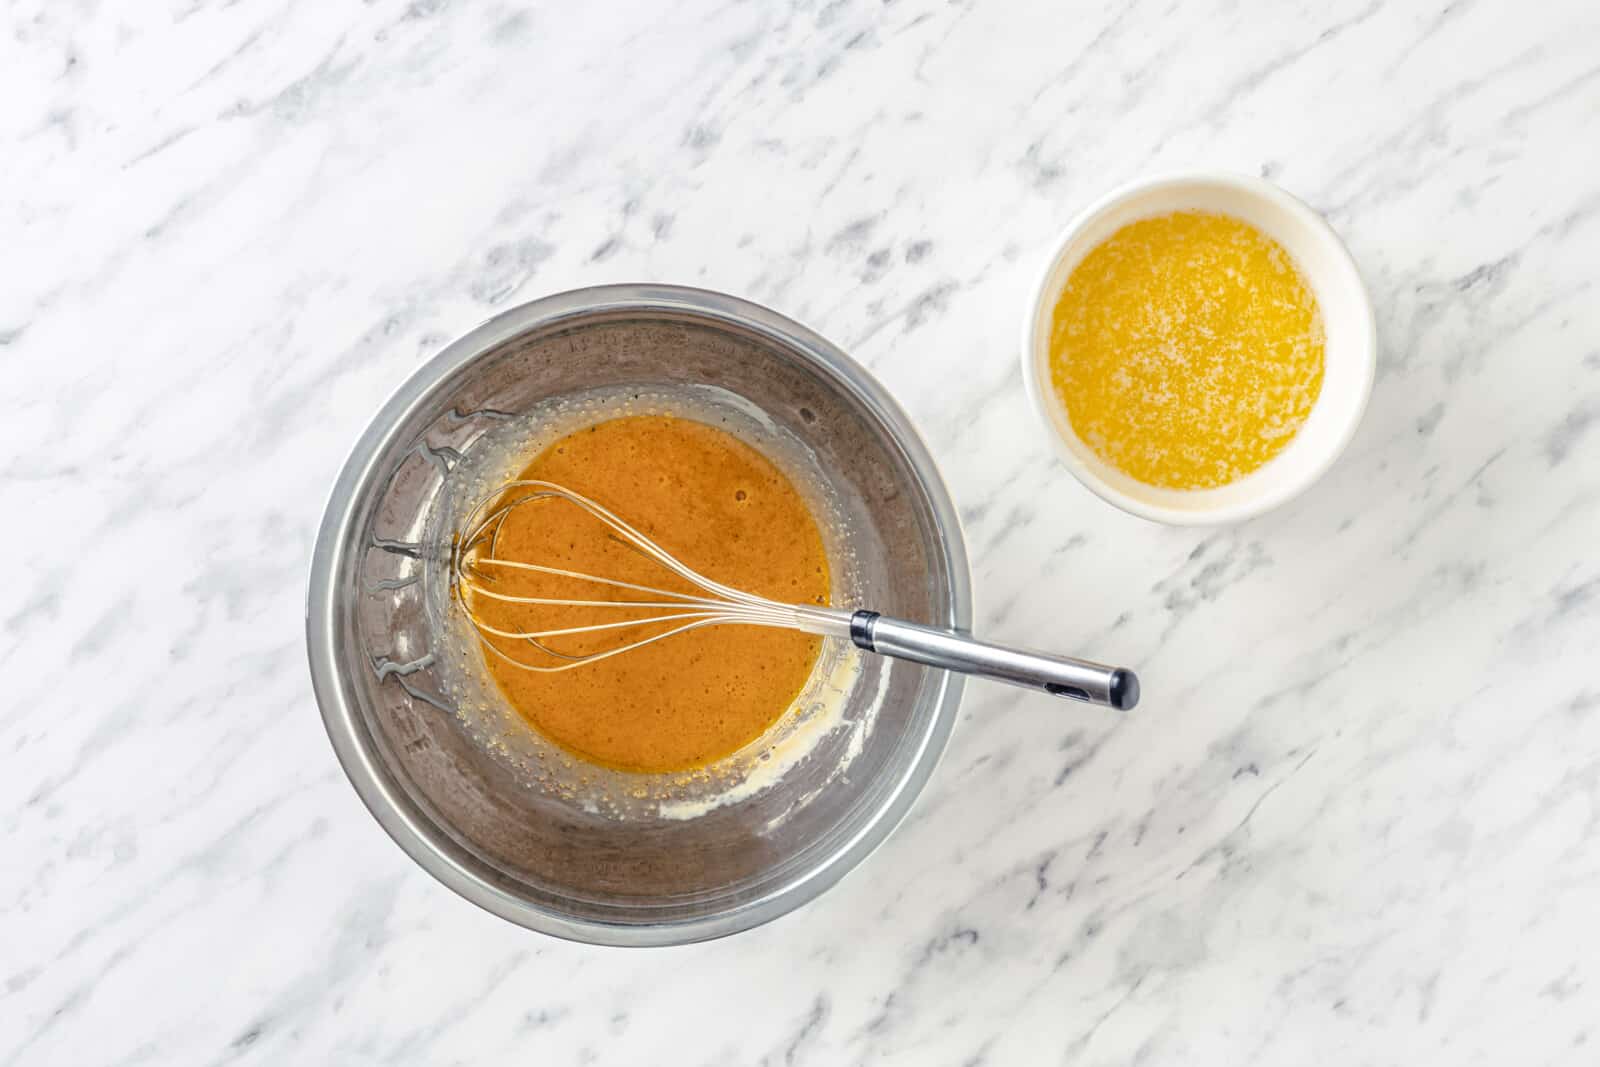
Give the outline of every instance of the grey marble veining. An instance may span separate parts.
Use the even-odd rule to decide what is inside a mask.
[[[491,6],[455,3],[57,4],[20,0],[0,18],[0,352],[9,376],[0,476],[13,572],[0,606],[6,697],[0,721],[0,1064],[675,1062],[700,1064],[1591,1063],[1600,1055],[1600,679],[1600,9],[1586,2],[1062,4],[881,2]],[[641,278],[707,285],[763,301],[835,338],[888,383],[926,435],[963,510],[985,633],[1138,664],[1148,697],[1126,721],[975,683],[944,764],[908,822],[862,869],[798,914],[725,942],[641,954],[593,949],[526,935],[456,898],[408,862],[363,810],[328,750],[303,666],[303,578],[325,491],[349,444],[399,377],[495,309],[574,285]],[[1184,166],[1263,173],[1327,214],[1360,263],[1379,311],[1380,375],[1364,425],[1345,457],[1309,494],[1261,520],[1214,532],[1157,528],[1101,505],[1058,468],[1022,397],[1015,352],[1026,293],[1054,234],[1082,205],[1124,179]]]

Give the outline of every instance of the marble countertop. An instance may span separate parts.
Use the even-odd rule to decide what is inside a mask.
[[[69,5],[23,0],[0,15],[0,348],[9,383],[0,486],[13,571],[0,602],[6,698],[0,716],[0,1063],[683,1063],[687,1064],[1592,1063],[1600,1056],[1600,309],[1600,10],[1590,3],[1060,4],[888,2],[475,5],[425,1]],[[889,386],[927,437],[964,512],[983,632],[1139,666],[1147,698],[1127,719],[973,683],[945,761],[908,822],[860,869],[812,905],[721,943],[647,952],[593,949],[522,932],[459,899],[407,860],[366,813],[335,762],[309,689],[303,641],[304,576],[325,492],[354,437],[392,387],[445,343],[497,309],[574,285],[669,280],[733,291],[807,322],[853,353]],[[1376,392],[1353,446],[1313,491],[1265,518],[1217,531],[1163,528],[1112,511],[1067,476],[1026,407],[1017,371],[1018,320],[1045,247],[1072,213],[1123,180],[1189,166],[1264,174],[1311,203],[1344,235],[1373,292],[1381,344]]]

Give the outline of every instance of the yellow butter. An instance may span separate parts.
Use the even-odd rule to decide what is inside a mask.
[[[1314,295],[1284,248],[1249,224],[1222,214],[1187,211],[1139,220],[1124,226],[1092,251],[1074,268],[1053,313],[1050,353],[1051,381],[1078,437],[1108,463],[1143,483],[1177,490],[1223,486],[1253,472],[1281,452],[1304,423],[1321,391],[1324,364],[1324,331]]]

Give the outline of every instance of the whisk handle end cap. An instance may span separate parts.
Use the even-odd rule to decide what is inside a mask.
[[[1109,689],[1111,705],[1119,710],[1130,710],[1137,705],[1140,695],[1140,686],[1137,676],[1130,670],[1119,668],[1113,670]]]

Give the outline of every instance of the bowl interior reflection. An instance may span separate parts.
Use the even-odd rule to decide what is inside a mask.
[[[873,381],[815,335],[755,306],[689,290],[629,288],[569,294],[510,311],[447,349],[392,400],[362,440],[336,489],[319,543],[309,610],[313,671],[335,746],[367,804],[402,845],[435,875],[480,904],[527,926],[592,942],[657,943],[718,936],[779,915],[832,883],[885,835],[930,772],[949,730],[960,683],[940,673],[867,656],[842,705],[847,725],[878,708],[870,732],[826,738],[769,788],[686,819],[598,810],[531,782],[474,734],[449,678],[436,608],[427,602],[428,574],[445,553],[429,524],[453,477],[506,420],[563,396],[622,386],[657,392],[715,385],[804,447],[849,528],[858,593],[873,609],[951,626],[968,624],[966,563],[953,513],[921,444]]]

